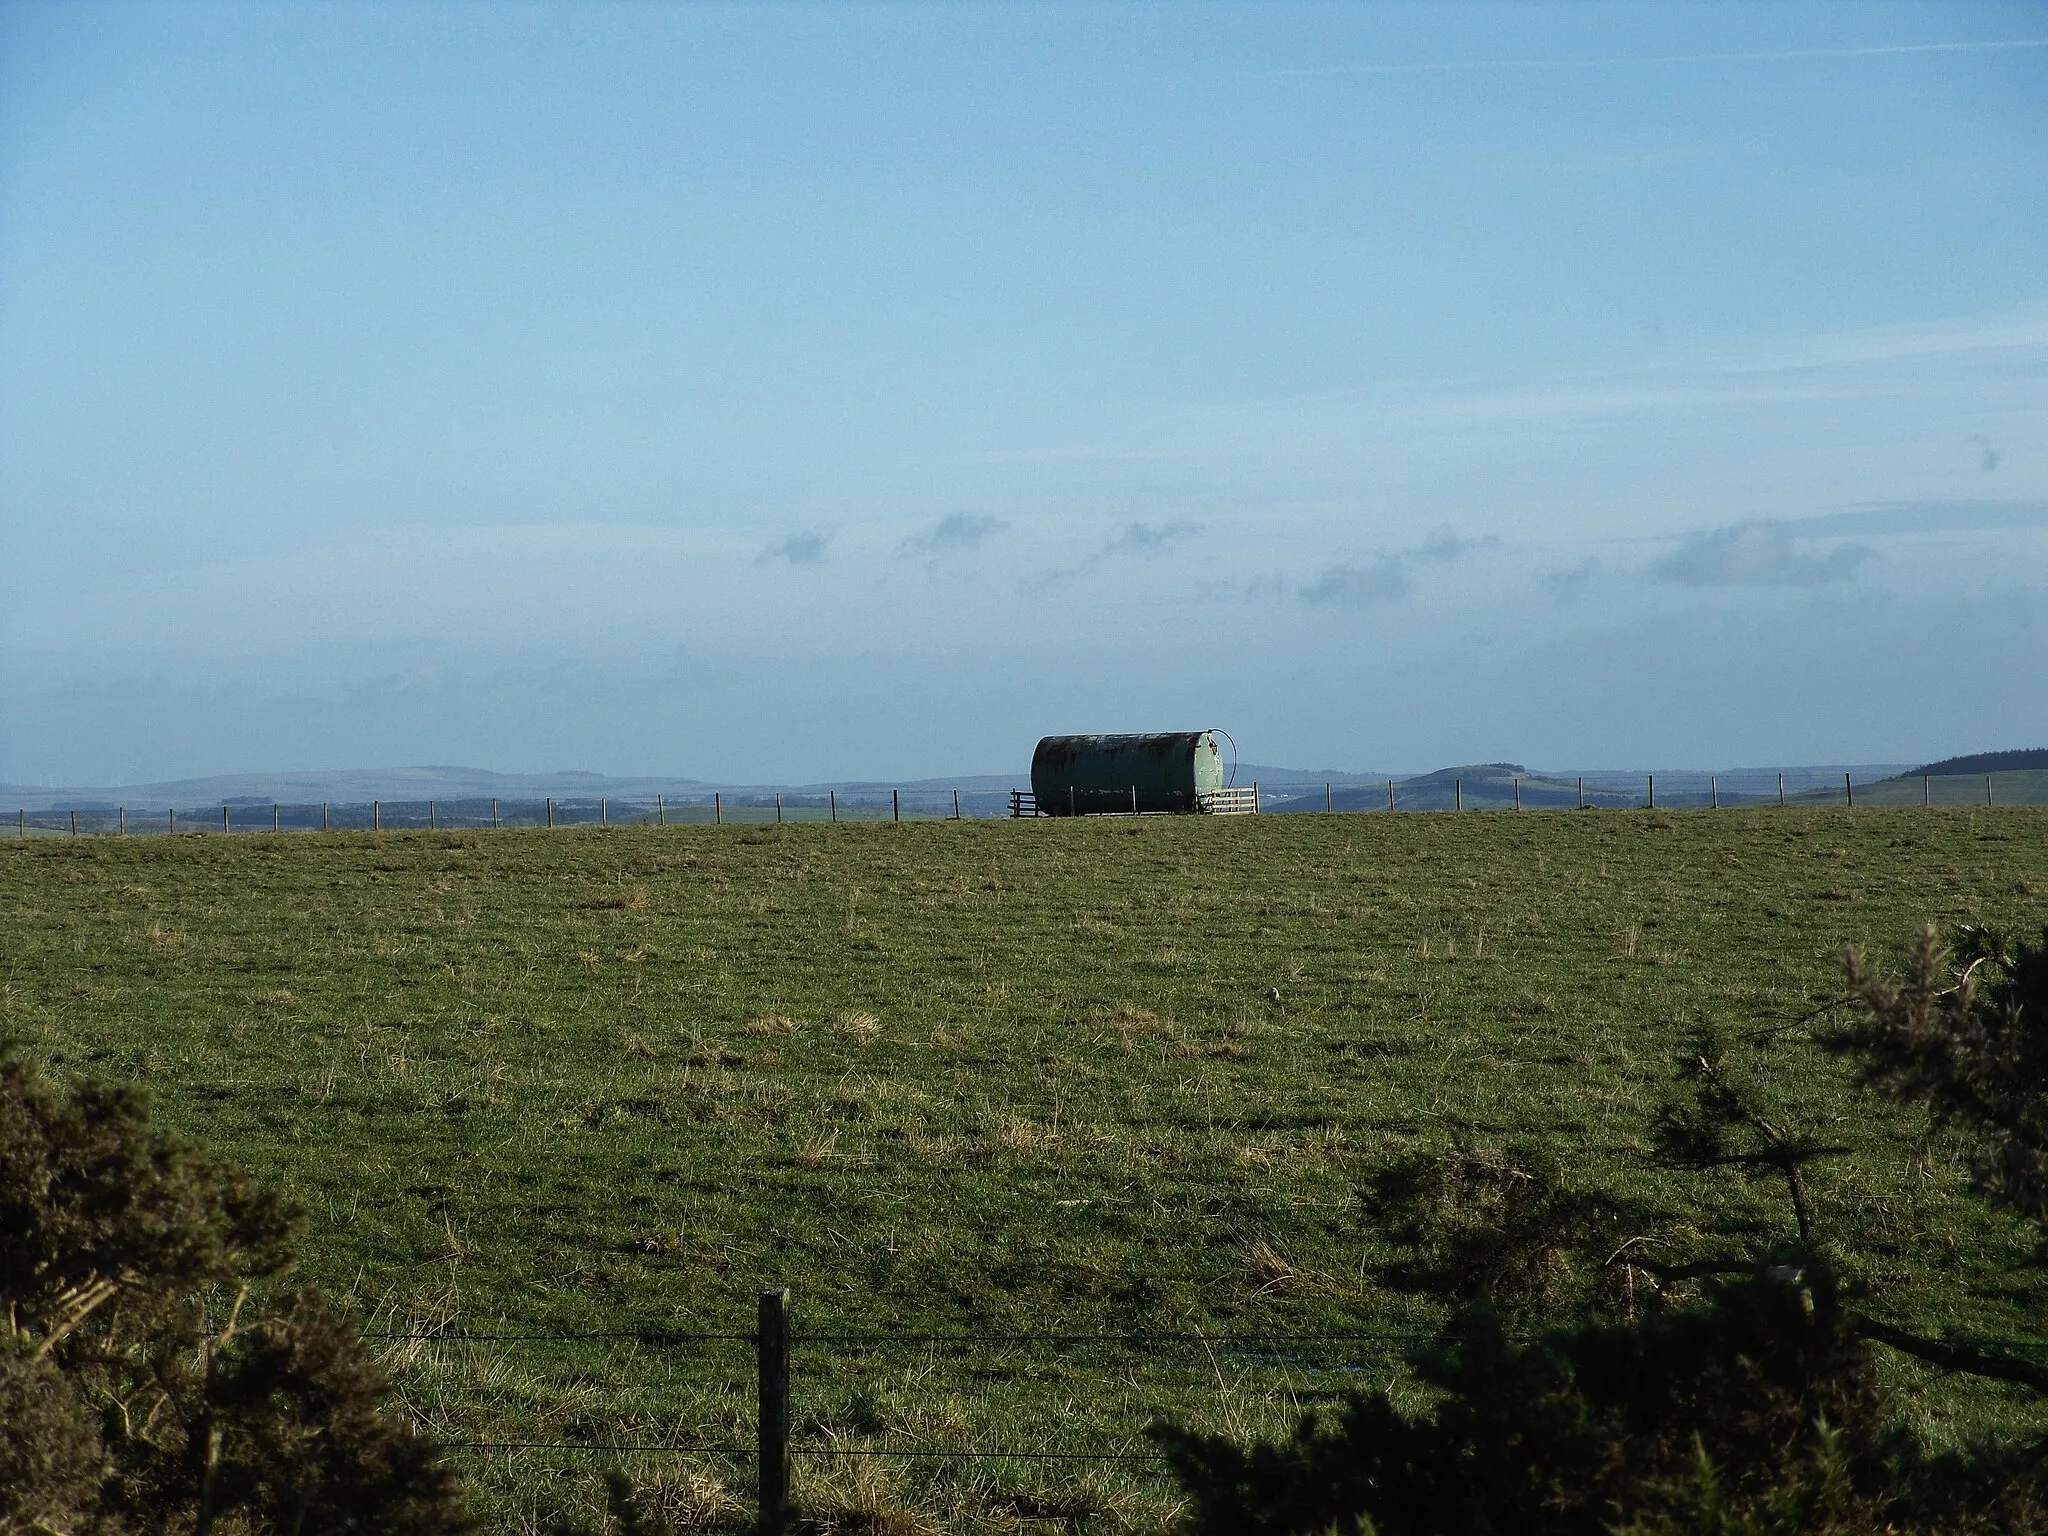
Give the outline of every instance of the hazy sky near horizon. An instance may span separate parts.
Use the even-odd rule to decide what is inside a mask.
[[[2048,742],[2048,16],[2036,5],[756,5],[0,4],[0,780],[108,784],[232,770],[432,763],[787,781],[1020,770],[1043,732],[1225,726],[1253,761],[1394,771],[1501,758],[1556,767],[1897,761]]]

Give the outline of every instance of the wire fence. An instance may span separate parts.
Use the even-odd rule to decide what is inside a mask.
[[[367,802],[291,803],[242,798],[211,805],[127,805],[97,803],[17,809],[11,830],[19,838],[55,836],[166,835],[452,830],[1001,819],[1012,816],[1015,792],[984,789],[870,788],[820,791],[713,792],[688,797],[376,800]],[[1956,807],[2048,803],[2048,772],[2026,771],[1965,775],[1876,776],[1806,770],[1781,773],[1602,773],[1565,778],[1535,774],[1489,773],[1372,782],[1284,783],[1252,787],[1264,812],[1348,813],[1820,807]]]
[[[780,1529],[789,1505],[792,1458],[891,1458],[913,1462],[1014,1463],[1115,1466],[1149,1478],[1170,1478],[1167,1456],[1144,1437],[1145,1424],[1166,1416],[1162,1402],[1116,1439],[1059,1432],[1026,1444],[963,1446],[907,1438],[893,1443],[851,1443],[843,1433],[792,1431],[812,1373],[872,1370],[874,1361],[909,1352],[974,1361],[976,1374],[988,1376],[991,1355],[1031,1354],[1079,1358],[1084,1376],[1106,1377],[1116,1356],[1153,1365],[1181,1357],[1222,1389],[1221,1361],[1276,1369],[1294,1381],[1273,1392],[1276,1407],[1301,1408],[1300,1378],[1317,1375],[1340,1384],[1324,1396],[1341,1396],[1366,1376],[1383,1379],[1423,1347],[1455,1338],[1455,1330],[1408,1328],[1302,1332],[913,1332],[801,1331],[792,1326],[790,1292],[780,1288],[762,1293],[754,1331],[682,1331],[658,1328],[526,1332],[445,1328],[365,1332],[366,1340],[382,1345],[481,1344],[500,1348],[617,1341],[677,1352],[746,1345],[754,1356],[753,1443],[741,1438],[742,1423],[729,1418],[726,1438],[702,1436],[701,1426],[678,1421],[674,1435],[636,1435],[591,1433],[579,1438],[509,1437],[466,1439],[441,1435],[442,1449],[459,1452],[708,1457],[752,1464],[760,1531]],[[1944,1341],[1958,1347],[2000,1351],[2019,1359],[2048,1359],[2048,1338],[1954,1338]]]
[[[1261,790],[1264,811],[1381,812],[1511,810],[1732,809],[1774,807],[1986,806],[2039,803],[2048,797],[2048,773],[2027,770],[1973,775],[1857,775],[1853,770],[1603,773],[1563,776],[1501,770],[1368,782],[1268,785]]]
[[[753,1332],[687,1331],[653,1328],[521,1332],[443,1328],[367,1331],[364,1339],[387,1349],[410,1345],[483,1345],[498,1349],[616,1342],[689,1353],[743,1345],[754,1354],[753,1439],[707,1437],[685,1415],[672,1436],[647,1436],[645,1418],[633,1426],[643,1433],[594,1433],[578,1438],[531,1436],[435,1437],[444,1450],[457,1452],[710,1457],[751,1463],[763,1529],[773,1527],[787,1498],[792,1459],[885,1458],[916,1462],[1017,1463],[1114,1466],[1164,1478],[1168,1458],[1143,1437],[1144,1425],[1164,1412],[1163,1403],[1114,1438],[1075,1434],[1070,1423],[1027,1443],[963,1445],[904,1439],[888,1443],[852,1443],[844,1433],[791,1431],[809,1378],[814,1384],[829,1374],[842,1389],[849,1370],[856,1380],[893,1356],[950,1357],[982,1378],[1003,1374],[991,1368],[996,1356],[1078,1357],[1085,1375],[1106,1375],[1115,1356],[1156,1369],[1162,1358],[1178,1355],[1203,1380],[1220,1375],[1218,1362],[1351,1379],[1368,1370],[1382,1371],[1439,1334],[1422,1330],[1207,1332],[898,1332],[800,1331],[791,1326],[788,1292],[763,1293],[759,1325]],[[1298,1403],[1299,1389],[1275,1391],[1275,1401]]]
[[[1008,817],[1007,791],[856,789],[819,792],[715,792],[684,798],[543,797],[536,799],[471,798],[353,802],[276,802],[245,797],[208,805],[128,805],[97,803],[17,809],[11,830],[19,837],[62,835],[177,835],[672,826],[975,819]]]

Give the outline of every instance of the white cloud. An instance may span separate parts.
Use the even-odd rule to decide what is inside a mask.
[[[1680,548],[1653,563],[1650,570],[1655,577],[1694,586],[1769,585],[1813,585],[1849,579],[1876,552],[1860,544],[1840,544],[1822,556],[1800,552],[1785,524],[1774,522],[1749,522],[1690,536]]]
[[[1411,565],[1441,566],[1461,561],[1477,551],[1499,544],[1495,536],[1466,539],[1447,526],[1435,530],[1418,545],[1377,555],[1367,564],[1346,563],[1330,566],[1299,592],[1302,600],[1310,604],[1356,610],[1400,600],[1412,591]]]
[[[1185,521],[1176,521],[1156,525],[1134,522],[1124,525],[1102,550],[1103,555],[1133,554],[1146,555],[1160,554],[1199,535],[1203,530],[1201,524]]]
[[[1009,526],[1005,520],[985,515],[954,513],[941,519],[928,529],[904,539],[898,548],[899,555],[930,558],[973,552]]]
[[[787,561],[790,565],[818,565],[824,562],[830,534],[816,531],[801,531],[790,534],[771,544],[756,557],[756,564],[765,564],[777,560]]]
[[[1396,555],[1381,555],[1367,565],[1341,564],[1327,568],[1312,582],[1301,589],[1301,599],[1309,604],[1356,610],[1397,601],[1407,596],[1411,588],[1404,561]]]

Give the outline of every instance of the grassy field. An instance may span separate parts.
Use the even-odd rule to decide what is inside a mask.
[[[747,1330],[761,1285],[788,1283],[811,1334],[1427,1330],[1441,1313],[1381,1286],[1359,1187],[1385,1158],[1415,1149],[1546,1137],[1580,1170],[1654,1210],[1675,1253],[1723,1234],[1767,1239],[1790,1221],[1771,1187],[1656,1168],[1645,1135],[1689,1029],[1777,1026],[1833,995],[1845,944],[1893,950],[1924,920],[2048,921],[2048,810],[1919,809],[1424,815],[40,840],[0,845],[1,1030],[43,1067],[142,1085],[164,1121],[251,1165],[306,1206],[305,1269],[377,1331]],[[1141,1427],[1159,1412],[1252,1433],[1361,1382],[1400,1379],[1399,1341],[1258,1347],[816,1342],[798,1351],[798,1426],[810,1446],[1144,1451]],[[1822,1234],[1855,1248],[1876,1309],[1926,1327],[2048,1338],[2048,1284],[2021,1232],[1966,1198],[1956,1157],[1794,1035],[1775,1036],[1756,1062],[1795,1111],[1856,1151],[1814,1172]],[[751,1358],[743,1342],[393,1342],[383,1343],[413,1410],[448,1440],[729,1444],[751,1437]],[[1173,1492],[1142,1464],[804,1457],[798,1486],[812,1508],[966,1530],[1083,1514],[1107,1529],[1154,1529],[1171,1516]],[[557,1451],[464,1452],[497,1527],[540,1532],[594,1520],[601,1457]],[[1898,1366],[1894,1383],[1931,1440],[2040,1422],[2023,1397]],[[738,1520],[748,1468],[715,1454],[625,1456],[681,1519]]]

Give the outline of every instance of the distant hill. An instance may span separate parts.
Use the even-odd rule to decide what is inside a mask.
[[[1401,810],[1480,809],[1506,808],[1518,803],[1530,809],[1572,806],[1582,802],[1577,777],[1533,771],[1517,763],[1500,762],[1453,766],[1418,775],[1394,778],[1393,805]],[[1381,776],[1368,781],[1330,779],[1327,792],[1322,783],[1283,782],[1279,794],[1262,795],[1270,812],[1375,811],[1389,808],[1389,778]],[[1634,791],[1588,780],[1583,788],[1583,803],[1589,806],[1622,806],[1632,802]]]
[[[1970,775],[2028,770],[2048,770],[2048,748],[2035,748],[1981,753],[1952,757],[1908,770],[1902,777],[1957,775]]]

